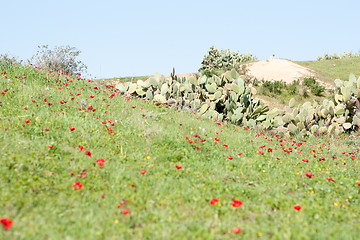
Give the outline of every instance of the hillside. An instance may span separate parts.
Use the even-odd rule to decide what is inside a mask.
[[[360,140],[357,135],[343,135],[336,139],[329,136],[303,138],[298,136],[286,138],[274,132],[259,132],[227,123],[207,120],[195,115],[176,110],[164,105],[133,97],[125,97],[117,92],[112,85],[106,85],[58,73],[52,73],[18,64],[9,66],[1,65],[0,126],[0,192],[0,218],[13,220],[12,228],[0,230],[0,239],[232,239],[238,236],[247,239],[267,238],[280,239],[360,239],[359,206],[359,160]]]

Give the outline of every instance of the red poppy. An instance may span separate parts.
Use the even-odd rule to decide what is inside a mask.
[[[140,174],[145,174],[147,170],[140,170]]]
[[[75,189],[73,190],[80,190],[81,189],[83,185],[82,185],[79,181],[75,183],[71,186]]]
[[[90,156],[88,157],[92,157],[91,152],[89,151],[85,151],[84,154]]]
[[[273,152],[273,149],[269,148],[268,149],[267,151],[269,152]]]
[[[219,141],[219,139],[217,138],[215,138],[215,141]]]
[[[243,153],[239,153],[238,156],[243,156]]]
[[[23,122],[27,123],[30,123],[30,120],[26,120]]]
[[[103,163],[106,161],[103,159],[99,159],[97,161],[96,159],[96,163],[100,166],[101,169],[103,167]]]
[[[61,104],[65,104],[65,99],[64,101],[63,99],[59,101]]]
[[[309,162],[309,160],[308,159],[304,159],[301,161],[305,162]]]
[[[68,128],[72,131],[76,130],[75,129],[75,128],[71,126]]]
[[[55,146],[51,145],[48,145],[48,148],[53,148]]]
[[[78,146],[81,152],[82,151],[84,150],[84,147],[80,145]]]
[[[95,96],[94,95],[90,95],[90,98],[94,98]]]
[[[232,207],[239,207],[243,205],[242,201],[238,200],[232,199],[233,203],[232,202]]]
[[[357,182],[357,185],[360,186],[360,182]]]
[[[313,175],[313,174],[307,171],[306,172],[306,176],[310,178],[315,175]]]
[[[217,123],[218,126],[221,126],[221,123]]]
[[[106,124],[107,123],[106,120],[101,122],[102,124]]]
[[[228,148],[228,145],[224,144],[223,146],[224,148]]]
[[[211,205],[213,205],[218,202],[219,202],[219,199],[213,198],[210,202]]]
[[[11,220],[7,218],[2,218],[0,221],[2,225],[3,225],[6,230],[7,228],[7,230],[11,228],[13,223],[13,220]]]
[[[332,178],[326,178],[327,181],[331,181],[334,182],[334,179]]]
[[[188,140],[188,141],[191,145],[193,142],[192,140]]]
[[[177,169],[181,169],[183,167],[181,165],[177,165],[175,166]]]
[[[263,155],[264,153],[262,149],[260,148],[259,147],[258,152]]]
[[[297,205],[293,207],[295,210],[299,211],[301,208],[301,206]]]
[[[243,230],[237,227],[235,227],[234,229],[233,227],[233,232],[237,234],[241,233],[242,231]]]
[[[195,148],[198,150],[201,149],[201,146],[199,146]]]
[[[234,158],[230,155],[226,157],[230,160],[231,160]]]
[[[131,213],[129,209],[125,208],[127,209],[123,209],[122,212],[124,214],[130,214]]]

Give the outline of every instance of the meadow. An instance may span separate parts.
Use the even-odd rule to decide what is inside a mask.
[[[135,97],[121,95],[112,85],[102,81],[92,81],[58,72],[50,72],[35,67],[18,64],[3,65],[0,74],[0,150],[0,218],[10,221],[0,232],[0,239],[235,239],[360,239],[360,192],[359,163],[360,141],[359,133],[345,134],[335,137],[327,135],[304,137],[296,135],[286,138],[280,133],[270,131],[262,132],[222,122],[204,119],[198,115],[183,112],[164,105]]]

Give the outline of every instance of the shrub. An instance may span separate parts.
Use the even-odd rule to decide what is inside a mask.
[[[298,93],[298,90],[299,80],[295,81],[295,79],[292,83],[287,85],[287,89],[290,95],[294,95]]]
[[[303,85],[304,85],[311,88],[312,86],[316,84],[316,79],[313,77],[309,77],[311,78],[304,78],[303,81]]]
[[[44,69],[55,71],[59,71],[66,72],[73,75],[80,73],[86,72],[87,66],[80,61],[76,60],[76,56],[77,58],[81,52],[74,47],[66,46],[55,46],[54,50],[48,49],[48,45],[41,45],[43,46],[38,46],[39,50],[37,52],[30,60],[31,63],[35,65]]]
[[[286,89],[286,83],[282,81],[262,81],[263,83],[261,87],[261,93],[268,96],[272,96],[279,95],[281,94],[283,89]]]
[[[241,65],[238,64],[256,60],[256,56],[255,58],[251,53],[247,54],[241,54],[237,52],[233,52],[229,49],[224,50],[220,50],[220,51],[213,46],[211,46],[209,51],[205,55],[201,63],[201,68],[200,66],[199,72],[203,72],[207,74],[214,74],[216,69],[221,69],[225,71],[227,70],[231,70],[232,68],[236,68],[241,69]]]
[[[311,89],[311,93],[315,95],[316,96],[322,96],[323,91],[324,93],[325,88],[317,84],[316,84],[312,86]]]
[[[328,60],[341,59],[345,58],[360,57],[360,54],[355,54],[351,52],[344,52],[343,54],[339,54],[333,53],[335,54],[329,54],[327,53],[322,56],[320,56],[316,59],[319,61]]]

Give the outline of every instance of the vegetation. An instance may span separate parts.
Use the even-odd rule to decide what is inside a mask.
[[[77,50],[75,47],[65,46],[56,46],[53,50],[49,49],[48,45],[37,46],[39,49],[35,55],[31,58],[30,62],[34,65],[47,70],[56,71],[60,71],[64,73],[68,73],[72,75],[80,74],[86,72],[87,66],[76,58],[80,55],[81,51]]]
[[[201,63],[201,68],[200,66],[199,72],[209,77],[216,75],[219,75],[226,71],[230,70],[234,68],[244,76],[246,72],[246,67],[242,64],[244,63],[257,60],[251,53],[247,54],[241,54],[237,52],[233,52],[229,49],[219,51],[215,46],[211,46],[209,52],[205,54],[205,55]]]
[[[335,54],[329,54],[327,53],[322,56],[320,56],[316,59],[319,61],[329,60],[340,59],[349,58],[360,57],[360,54],[355,54],[351,52],[344,52],[343,54],[339,54],[333,53]]]
[[[326,135],[320,138],[284,137],[261,132],[257,133],[223,122],[216,122],[205,119],[138,98],[121,96],[111,85],[104,86],[83,79],[16,64],[8,68],[2,68],[0,78],[2,89],[0,108],[0,152],[1,222],[5,227],[0,233],[1,239],[82,239],[86,238],[99,239],[232,239],[238,235],[245,239],[267,238],[282,239],[359,239],[359,224],[357,220],[359,216],[359,137],[342,135],[339,140]]]
[[[334,86],[334,80],[337,79],[345,80],[349,78],[349,73],[353,73],[357,76],[360,76],[360,57],[355,57],[349,58],[330,60],[324,61],[301,61],[296,63],[311,69],[315,71],[317,75],[317,79]]]

